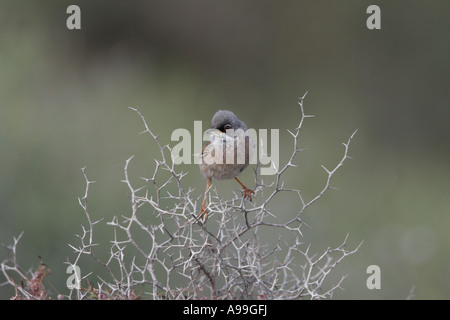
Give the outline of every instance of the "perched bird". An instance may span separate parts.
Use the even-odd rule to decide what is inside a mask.
[[[205,134],[210,134],[210,140],[204,146],[200,155],[200,171],[207,180],[206,188],[201,208],[198,217],[200,219],[207,219],[209,212],[205,205],[207,193],[211,186],[212,182],[212,178],[219,180],[230,179],[234,178],[243,188],[244,200],[247,196],[251,202],[254,192],[246,187],[237,177],[248,165],[251,158],[254,146],[252,139],[247,134],[247,127],[233,112],[226,110],[219,110],[214,115],[211,122],[211,128],[205,131]]]

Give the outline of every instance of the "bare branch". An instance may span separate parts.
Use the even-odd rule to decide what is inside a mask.
[[[129,173],[134,156],[125,161],[122,183],[126,184],[129,197],[129,210],[105,224],[113,229],[113,239],[105,244],[95,238],[95,227],[101,220],[93,221],[88,204],[90,187],[95,182],[88,179],[86,168],[82,168],[85,185],[84,195],[78,199],[87,221],[82,227],[76,244],[68,244],[74,253],[73,259],[67,260],[66,264],[83,268],[86,258],[91,259],[107,271],[106,275],[84,274],[81,289],[72,289],[67,297],[71,299],[134,299],[142,297],[157,299],[313,299],[332,298],[334,291],[342,287],[346,276],[342,275],[337,283],[328,283],[329,276],[343,259],[356,252],[361,245],[352,250],[346,249],[348,234],[340,245],[332,246],[321,252],[311,253],[311,246],[303,236],[302,230],[306,224],[301,219],[303,213],[330,189],[333,177],[349,158],[349,147],[357,131],[352,133],[344,145],[343,154],[338,163],[331,169],[322,166],[326,174],[326,178],[320,191],[309,201],[304,198],[301,191],[286,185],[284,177],[293,170],[300,170],[294,162],[297,154],[306,150],[300,147],[300,138],[305,120],[314,116],[306,114],[304,108],[305,95],[298,100],[300,119],[297,126],[288,132],[292,138],[292,148],[287,162],[280,166],[275,175],[263,179],[258,175],[259,161],[255,171],[255,200],[251,203],[243,200],[241,193],[235,192],[233,196],[226,198],[219,194],[214,186],[209,191],[209,219],[205,224],[197,219],[201,195],[184,183],[185,174],[166,153],[171,151],[169,146],[161,144],[158,135],[153,132],[143,114],[136,108],[129,108],[138,114],[144,128],[140,133],[149,135],[160,152],[154,160],[153,176],[133,181]],[[11,247],[12,257],[0,265],[6,278],[5,284],[14,286],[20,295],[26,298],[33,298],[33,294],[19,286],[11,276],[11,271],[28,282],[30,277],[18,267],[15,257],[19,236]],[[273,200],[281,192],[301,202],[295,216],[286,221],[280,219],[281,208],[273,206]],[[100,260],[98,251],[105,247],[109,249],[106,260]],[[277,242],[272,243],[264,236],[276,232],[279,236]]]

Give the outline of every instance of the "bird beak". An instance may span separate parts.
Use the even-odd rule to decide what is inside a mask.
[[[223,132],[220,131],[220,130],[213,128],[211,129],[209,129],[204,132],[204,137],[208,138],[209,136],[209,140],[212,141],[217,138],[222,139],[223,139]]]

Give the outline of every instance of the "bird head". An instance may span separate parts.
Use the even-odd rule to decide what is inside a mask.
[[[210,129],[206,130],[204,134],[210,135],[210,140],[212,141],[216,139],[224,140],[236,137],[237,135],[244,134],[247,129],[245,123],[238,119],[236,115],[232,112],[227,110],[220,110],[215,113],[212,119]]]

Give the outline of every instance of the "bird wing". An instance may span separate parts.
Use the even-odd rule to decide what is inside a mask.
[[[210,153],[211,148],[207,148],[208,145],[212,143],[209,141],[207,141],[203,147],[201,151],[201,155],[200,157],[202,158],[208,154],[209,151]]]

